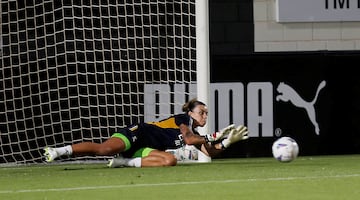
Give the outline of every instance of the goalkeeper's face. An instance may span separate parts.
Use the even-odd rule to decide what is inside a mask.
[[[189,112],[189,115],[193,118],[195,127],[196,126],[200,126],[201,127],[205,126],[207,120],[208,114],[208,110],[206,106],[202,105],[197,105],[193,110]]]

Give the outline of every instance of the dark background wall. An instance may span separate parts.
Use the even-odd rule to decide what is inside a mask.
[[[309,123],[305,111],[300,109],[297,110],[285,103],[274,103],[274,127],[280,127],[298,141],[300,148],[300,155],[337,154],[345,154],[360,153],[360,82],[356,68],[360,60],[360,51],[323,51],[301,52],[278,52],[260,53],[254,52],[253,0],[210,0],[210,38],[211,82],[241,82],[245,85],[250,82],[271,82],[275,85],[284,82],[291,84],[303,97],[310,101],[313,97],[316,89],[321,81],[326,81],[326,89],[319,95],[319,99],[315,105],[319,125],[322,131],[320,135],[313,134],[313,126]],[[276,136],[272,138],[251,138],[247,141],[241,142],[230,148],[222,155],[226,157],[257,156],[271,156],[270,148]],[[276,93],[276,87],[273,92]]]
[[[210,49],[211,55],[220,55],[241,54],[245,53],[246,54],[254,52],[254,36],[253,13],[253,0],[209,0],[210,36]]]

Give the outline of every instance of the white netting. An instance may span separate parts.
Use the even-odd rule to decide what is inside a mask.
[[[82,141],[102,142],[119,129],[126,125],[144,120],[145,116],[144,91],[145,85],[163,83],[171,85],[195,83],[196,76],[195,39],[195,0],[65,0],[61,1],[39,0],[28,0],[6,1],[2,0],[1,7],[2,50],[0,74],[0,163],[43,163],[42,148],[46,146],[61,146]],[[168,103],[175,106],[174,97],[178,94],[172,89]],[[83,157],[77,159],[91,159],[91,157]],[[192,96],[188,90],[186,97]],[[95,159],[106,159],[99,157]]]

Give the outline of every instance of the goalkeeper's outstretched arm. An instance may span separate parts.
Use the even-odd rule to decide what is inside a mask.
[[[220,143],[214,144],[204,143],[206,144],[201,145],[200,150],[201,151],[206,155],[213,158],[214,157],[218,156],[224,149],[222,147]]]
[[[225,136],[224,134],[225,140],[224,138],[221,142],[213,143],[204,143],[200,148],[198,147],[202,152],[211,157],[214,157],[220,154],[223,150],[227,148],[231,145],[239,141],[249,139],[247,127],[242,125],[239,125],[241,126],[231,128]]]
[[[190,129],[186,125],[182,124],[181,126],[180,124],[180,130],[182,134],[184,140],[186,144],[191,145],[195,145],[207,143],[211,142],[215,142],[219,141],[224,138],[228,136],[231,131],[231,130],[235,129],[235,125],[233,124],[230,125],[218,131],[211,134],[207,134],[202,136],[201,137],[199,133],[196,133],[196,134]]]

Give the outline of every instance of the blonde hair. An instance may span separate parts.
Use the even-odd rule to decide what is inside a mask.
[[[182,110],[183,112],[187,112],[192,111],[195,107],[199,105],[203,105],[206,106],[206,104],[202,102],[197,100],[197,98],[193,98],[182,106]]]

